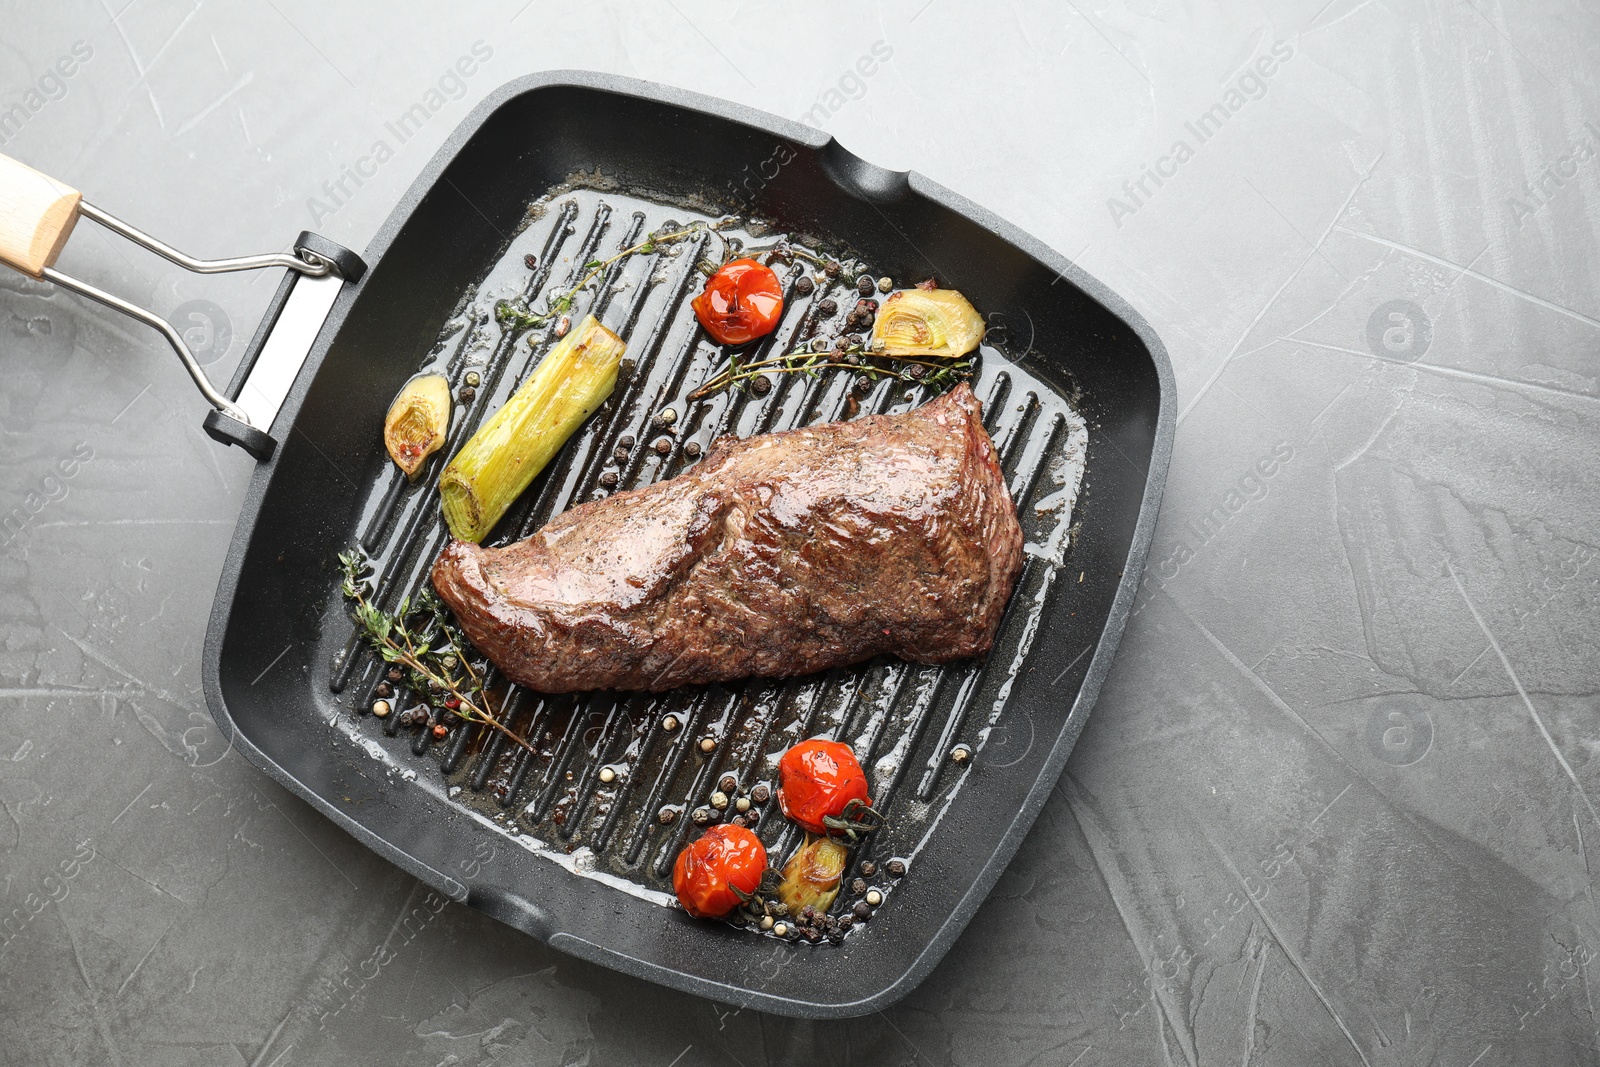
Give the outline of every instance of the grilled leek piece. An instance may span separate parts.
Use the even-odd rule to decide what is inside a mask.
[[[613,393],[626,344],[615,334],[589,315],[551,350],[530,377],[449,462],[439,480],[443,511],[452,535],[463,541],[480,542],[583,422]]]

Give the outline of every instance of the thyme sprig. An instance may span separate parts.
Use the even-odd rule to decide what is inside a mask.
[[[823,351],[814,351],[807,343],[791,352],[752,362],[741,361],[737,353],[731,354],[729,366],[711,377],[689,396],[689,400],[699,400],[734,385],[741,385],[767,373],[792,373],[817,378],[820,372],[828,370],[844,370],[863,375],[874,383],[886,379],[924,385],[940,390],[952,384],[973,365],[970,360],[938,360],[909,357],[886,357],[861,344]],[[892,365],[885,366],[878,360],[890,360]],[[911,368],[922,368],[921,373]]]
[[[719,227],[733,220],[720,220],[714,223],[696,222],[676,231],[650,234],[644,240],[605,259],[591,259],[583,265],[585,272],[576,283],[560,294],[548,297],[545,312],[532,312],[523,300],[499,301],[495,307],[495,320],[515,333],[540,326],[570,311],[577,295],[612,265],[635,254],[653,254],[659,247],[702,232],[718,233]]]
[[[368,600],[370,564],[364,554],[354,548],[337,556],[344,576],[340,592],[352,605],[352,613],[366,640],[386,663],[405,669],[412,690],[453,698],[458,706],[449,709],[465,721],[487,725],[533,754],[537,750],[490,711],[483,677],[473,665],[462,633],[451,621],[446,608],[431,588],[425,589],[414,601],[407,596],[392,615],[383,611]],[[503,700],[498,714],[505,714]]]

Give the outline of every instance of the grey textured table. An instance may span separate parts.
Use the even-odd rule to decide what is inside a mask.
[[[8,1],[0,15],[0,150],[76,184],[102,205],[198,255],[260,252],[311,226],[359,250],[446,133],[495,85],[530,70],[581,66],[676,84],[817,124],[871,162],[922,171],[1071,255],[1143,311],[1170,347],[1180,388],[1176,455],[1137,616],[1067,774],[1016,861],[940,969],[895,1009],[848,1023],[809,1024],[723,1008],[574,961],[425,891],[225,750],[204,708],[197,667],[209,604],[251,461],[201,435],[203,405],[158,337],[79,298],[0,276],[0,1061],[19,1064],[1061,1064],[1489,1064],[1600,1063],[1594,970],[1600,937],[1591,851],[1600,846],[1597,603],[1600,575],[1599,17],[1577,2],[1322,0],[1272,4],[911,0],[878,5],[506,2],[398,12],[384,4]],[[218,376],[236,361],[272,286],[252,276],[192,277],[85,225],[63,267],[180,319]],[[403,144],[384,124],[420,102],[431,117]],[[469,78],[448,73],[480,41],[491,53]],[[383,139],[391,149],[356,182],[344,176]],[[855,63],[875,51],[890,56],[865,77]]]

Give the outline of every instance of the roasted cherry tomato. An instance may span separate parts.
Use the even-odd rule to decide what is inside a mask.
[[[860,806],[871,806],[866,777],[851,748],[843,743],[822,739],[811,739],[791,747],[782,757],[779,764],[779,801],[784,814],[810,832],[822,834],[832,829],[824,824],[824,818],[850,818],[851,813],[845,810],[855,802]]]
[[[775,273],[768,267],[749,257],[729,262],[708,280],[704,292],[692,301],[691,305],[699,321],[711,337],[721,344],[739,345],[765,335],[777,326],[783,311],[782,287]]]
[[[753,832],[740,825],[720,824],[711,827],[704,835],[684,848],[676,859],[673,881],[676,894],[688,914],[703,918],[721,918],[735,910],[741,902],[740,892],[747,896],[754,893],[759,886],[767,861],[765,848]]]

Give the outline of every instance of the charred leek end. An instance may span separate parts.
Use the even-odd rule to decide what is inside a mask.
[[[782,880],[776,894],[793,915],[809,904],[820,914],[828,910],[837,896],[848,858],[848,847],[832,838],[808,835],[807,840],[784,867]]]
[[[445,443],[450,419],[451,401],[448,381],[442,375],[432,374],[412,378],[396,397],[386,416],[384,426],[384,441],[388,453],[409,479],[413,480],[428,457]]]
[[[884,303],[874,323],[872,348],[874,352],[893,357],[937,357],[956,358],[967,354],[977,347],[985,332],[985,324],[971,304],[958,291],[943,289],[928,290],[913,289],[895,292]]]
[[[534,373],[450,461],[440,479],[443,513],[452,534],[462,541],[480,542],[574,432],[612,394],[626,344],[589,315],[548,353]]]

